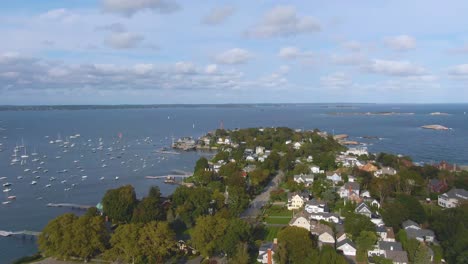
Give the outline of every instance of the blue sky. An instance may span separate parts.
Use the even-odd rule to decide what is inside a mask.
[[[144,103],[242,103],[299,102],[451,103],[468,101],[468,35],[467,20],[468,1],[452,1],[448,4],[440,1],[250,1],[112,0],[17,0],[3,2],[0,12],[0,104],[103,104]]]

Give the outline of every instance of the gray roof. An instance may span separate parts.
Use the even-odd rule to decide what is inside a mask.
[[[366,204],[362,202],[356,207],[355,212],[360,213],[364,208],[368,208],[367,209],[370,213],[371,211],[370,207]]]
[[[343,240],[339,242],[338,242],[336,246],[337,248],[342,246],[346,244],[348,244],[354,248],[357,249],[356,245],[349,239],[347,238]]]
[[[461,199],[468,200],[468,191],[463,189],[459,189],[453,188],[451,190],[444,194],[441,195],[444,196],[448,198],[455,199]]]
[[[393,262],[404,263],[408,263],[408,259],[407,252],[405,251],[386,251],[385,254],[387,258],[392,260]]]
[[[415,226],[419,228],[419,224],[411,220],[407,220],[403,222],[402,225],[403,229],[405,229],[405,231],[408,227],[412,226]]]
[[[320,206],[320,205],[325,206],[327,205],[327,202],[322,200],[320,200],[320,201],[314,198],[315,199],[312,199],[306,202],[307,205],[311,205]]]
[[[396,242],[382,241],[378,241],[378,246],[380,250],[383,250],[387,251],[391,250],[396,251],[403,251],[402,246],[400,242]]]
[[[356,182],[348,182],[346,183],[345,183],[343,187],[347,190],[349,189],[354,190],[360,190],[360,184]]]
[[[433,231],[428,229],[408,229],[406,231],[408,238],[418,238],[416,237],[422,238],[430,236],[431,237],[435,237],[435,235]]]
[[[376,226],[376,232],[381,233],[386,233],[387,231],[386,227],[382,225],[380,226]]]

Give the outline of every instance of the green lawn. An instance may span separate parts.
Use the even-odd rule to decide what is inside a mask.
[[[273,239],[276,238],[278,233],[281,228],[282,227],[267,227],[267,232],[268,230],[266,237],[265,236],[265,241],[268,241],[273,242]]]
[[[271,216],[285,216],[292,217],[292,211],[288,210],[286,207],[282,206],[272,206],[268,208],[267,208],[264,213],[264,216],[268,217]]]
[[[265,218],[265,222],[269,224],[284,224],[286,225],[290,223],[291,217],[287,217],[285,216],[281,217],[277,217],[273,216],[274,217],[269,217]]]

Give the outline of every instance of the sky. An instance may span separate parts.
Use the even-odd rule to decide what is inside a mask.
[[[18,105],[31,104],[144,104],[283,103],[360,102],[375,103],[468,103],[468,1],[403,0],[381,1],[368,0],[348,1],[263,1],[121,0],[16,0],[2,1],[0,11],[0,104]]]

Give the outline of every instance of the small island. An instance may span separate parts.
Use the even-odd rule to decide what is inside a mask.
[[[425,125],[420,127],[426,129],[439,130],[449,130],[449,128],[441,125],[435,124],[433,125]]]

